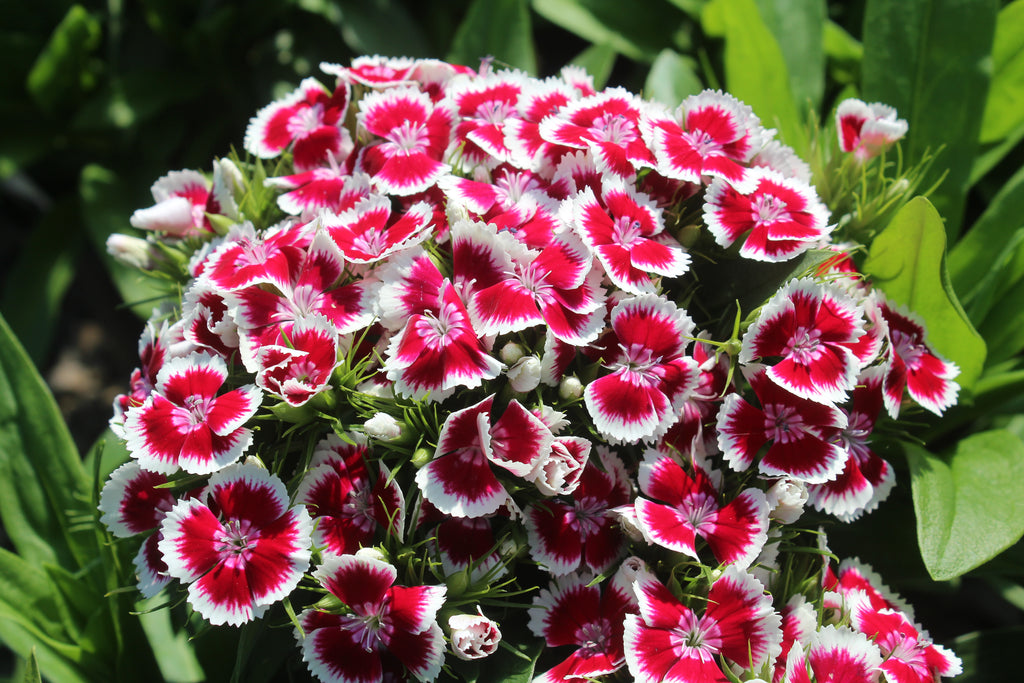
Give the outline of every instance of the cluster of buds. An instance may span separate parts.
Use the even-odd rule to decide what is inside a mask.
[[[245,150],[258,161],[217,160],[211,180],[194,171],[173,172],[153,185],[155,206],[135,213],[131,224],[150,231],[146,243],[178,265],[183,297],[156,311],[140,342],[140,366],[110,420],[132,455],[102,489],[102,521],[118,537],[144,537],[135,565],[142,594],[186,591],[189,607],[215,626],[260,620],[285,600],[305,608],[294,619],[294,635],[311,675],[329,682],[458,676],[460,662],[497,662],[503,643],[543,642],[538,681],[597,679],[623,670],[639,681],[772,680],[928,681],[955,671],[958,664],[893,604],[877,605],[864,585],[847,591],[820,554],[797,575],[787,558],[817,547],[817,535],[794,526],[807,512],[850,522],[879,504],[893,485],[892,468],[870,448],[875,424],[919,407],[939,414],[957,400],[956,368],[930,350],[923,326],[858,275],[852,259],[797,258],[843,254],[805,165],[734,96],[707,90],[670,109],[614,87],[598,92],[585,74],[572,68],[544,81],[486,65],[478,71],[437,61],[373,57],[323,66],[331,85],[312,79],[255,114],[245,135]],[[774,292],[742,311],[715,291],[724,284],[744,302],[752,296],[728,262],[756,274],[783,273]],[[854,153],[878,147],[876,126],[848,124],[841,108],[842,143]],[[816,616],[823,594],[841,598]],[[522,618],[521,633],[498,626]]]

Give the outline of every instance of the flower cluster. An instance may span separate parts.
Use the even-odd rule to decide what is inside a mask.
[[[312,78],[255,114],[244,137],[249,160],[217,160],[210,180],[198,171],[172,172],[153,185],[155,206],[135,212],[131,224],[148,230],[146,258],[132,261],[176,276],[183,295],[155,311],[140,342],[140,364],[110,423],[132,455],[101,491],[102,520],[116,537],[145,537],[134,562],[142,595],[186,590],[189,607],[214,626],[291,616],[300,655],[316,679],[333,682],[458,676],[464,661],[481,667],[527,641],[543,644],[534,675],[541,681],[590,680],[621,672],[641,681],[812,680],[931,681],[959,667],[858,564],[832,570],[817,533],[794,525],[805,513],[849,522],[880,504],[894,483],[893,470],[870,446],[876,424],[920,407],[938,414],[957,401],[956,368],[929,348],[924,326],[856,273],[855,245],[842,245],[804,164],[734,96],[708,90],[669,109],[613,87],[598,92],[587,75],[570,67],[545,81],[484,65],[479,71],[437,61],[373,57],[322,66],[328,84]],[[841,148],[864,158],[894,126],[881,108],[840,107]]]

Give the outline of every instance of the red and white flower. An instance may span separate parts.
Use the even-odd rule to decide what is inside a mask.
[[[417,472],[416,481],[427,500],[444,513],[460,517],[479,517],[493,513],[510,499],[508,492],[492,470],[492,464],[524,479],[549,454],[554,437],[544,423],[515,400],[510,401],[497,418],[491,415],[495,397],[491,396],[473,406],[450,414],[442,427],[434,458]]]
[[[427,202],[417,202],[401,215],[392,216],[391,201],[385,195],[371,194],[340,215],[326,214],[322,224],[347,261],[355,263],[372,263],[384,259],[396,251],[414,246],[428,237],[432,212]]]
[[[720,503],[721,496],[707,472],[694,466],[692,477],[674,458],[649,448],[639,469],[639,486],[645,497],[637,497],[635,503],[637,521],[645,536],[657,544],[699,560],[696,542],[698,537],[706,541],[719,564],[732,564],[745,569],[758,557],[767,539],[769,509],[765,495],[760,489],[747,488],[727,504]]]
[[[344,159],[352,152],[354,145],[350,135],[343,125],[350,98],[350,86],[340,81],[334,91],[329,90],[314,78],[306,78],[292,93],[264,107],[250,120],[244,139],[244,149],[257,157],[268,159],[275,158],[291,146],[294,167],[298,171],[308,171],[324,165],[331,159]]]
[[[534,679],[534,683],[558,683],[593,679],[619,671],[625,664],[623,641],[624,620],[627,613],[636,613],[637,606],[627,571],[621,567],[611,579],[599,584],[590,580],[590,575],[575,574],[556,579],[533,600],[529,626],[534,635],[544,639],[547,647],[574,646],[575,650],[563,661]]]
[[[743,337],[739,360],[743,365],[758,360],[768,363],[767,376],[791,393],[812,401],[831,404],[842,402],[854,387],[861,364],[851,348],[863,333],[865,325],[863,313],[854,301],[838,286],[818,283],[808,279],[790,281],[770,299]]]
[[[358,122],[360,129],[372,137],[370,144],[361,150],[359,168],[371,177],[375,189],[380,192],[403,196],[425,191],[451,170],[450,166],[442,161],[450,141],[455,117],[450,105],[431,102],[429,95],[411,87],[398,87],[366,94],[359,102]]]
[[[196,170],[173,171],[156,181],[150,189],[156,205],[135,211],[129,220],[134,228],[157,231],[178,237],[192,236],[214,232],[207,214],[222,215],[235,219],[239,217],[235,194],[242,186],[241,173],[231,161],[224,159],[214,161],[214,172],[212,182]]]
[[[312,575],[344,606],[340,613],[307,609],[298,617],[302,630],[295,633],[311,673],[324,683],[365,683],[403,679],[407,673],[420,681],[433,681],[440,673],[444,650],[444,636],[435,618],[447,592],[445,586],[407,586],[394,585],[398,575],[396,568],[384,562],[364,556],[345,555],[328,558]]]
[[[748,170],[747,176],[752,189],[742,194],[726,180],[715,178],[711,183],[705,196],[704,218],[709,230],[718,244],[726,248],[743,238],[739,253],[746,258],[762,261],[776,262],[790,260],[810,248],[824,243],[833,226],[828,225],[829,212],[809,183],[784,176],[777,172],[766,168]]]
[[[589,187],[578,193],[573,201],[573,227],[599,260],[610,280],[624,291],[635,294],[652,293],[656,290],[655,276],[678,277],[689,270],[690,257],[677,241],[664,231],[662,213],[650,200],[623,183],[615,181],[606,181],[599,201]]]
[[[864,161],[880,154],[906,134],[909,126],[905,120],[897,118],[897,112],[893,107],[880,103],[866,103],[856,98],[849,98],[840,103],[836,111],[836,124],[841,151],[852,152],[858,160]]]
[[[295,493],[295,500],[306,506],[316,523],[312,538],[314,545],[326,554],[353,554],[362,547],[371,545],[381,528],[400,539],[404,528],[405,514],[404,497],[396,481],[389,481],[389,471],[381,464],[379,476],[372,477],[366,459],[370,452],[364,436],[351,433],[346,441],[331,433],[317,444],[308,469]]]
[[[762,407],[757,408],[737,393],[727,395],[717,416],[718,442],[725,459],[735,469],[742,471],[747,469],[764,446],[769,445],[758,463],[759,472],[768,476],[786,476],[812,484],[825,482],[835,478],[844,466],[847,456],[843,448],[831,440],[831,433],[848,425],[846,416],[839,408],[802,399],[784,389],[767,377],[763,367],[748,366],[748,380]]]
[[[792,683],[821,683],[825,681],[841,680],[845,683],[878,683],[882,657],[877,647],[864,635],[844,626],[827,625],[810,634],[809,642],[806,646],[796,642],[790,651],[785,668],[786,681]]]
[[[630,674],[639,682],[647,683],[708,681],[726,683],[727,679],[719,663],[720,656],[746,670],[755,672],[778,655],[781,648],[781,619],[772,607],[771,600],[758,580],[731,564],[710,587],[703,615],[683,604],[649,572],[641,571],[633,585],[639,602],[639,614],[626,614],[624,637],[625,654]]]
[[[885,406],[890,416],[895,419],[899,413],[905,390],[915,402],[938,416],[956,402],[959,386],[954,380],[960,371],[956,365],[939,357],[927,344],[925,329],[912,314],[908,314],[889,302],[882,301],[879,308],[886,325],[888,346],[885,356],[886,371],[883,386]]]
[[[293,406],[303,405],[319,393],[327,389],[333,372],[339,363],[338,352],[339,348],[337,331],[332,323],[323,316],[317,314],[297,320],[290,327],[285,338],[286,344],[275,344],[260,346],[256,352],[255,360],[258,367],[255,383],[267,392],[280,397]]]
[[[618,349],[605,363],[612,373],[601,377],[587,385],[584,396],[588,411],[599,431],[612,439],[623,441],[651,440],[664,433],[677,418],[679,410],[697,385],[699,372],[695,360],[683,355],[694,328],[692,320],[672,302],[652,294],[624,299],[611,312],[611,326]]]
[[[571,500],[556,498],[537,502],[526,509],[524,521],[528,536],[531,557],[553,575],[562,576],[582,568],[598,573],[605,571],[622,555],[626,540],[617,527],[617,509],[630,501],[630,481],[620,457],[603,447],[599,452],[600,467],[589,461],[581,474],[579,484],[571,494]]]
[[[258,411],[262,398],[262,391],[254,385],[247,385],[219,394],[228,377],[228,369],[223,359],[203,353],[194,353],[187,357],[171,359],[160,370],[154,390],[142,405],[128,409],[125,420],[125,431],[128,450],[144,469],[171,475],[180,468],[192,474],[209,474],[233,462],[251,445],[252,433],[244,424]]]
[[[478,614],[455,614],[448,618],[448,627],[450,632],[451,652],[460,659],[471,661],[481,659],[491,655],[496,651],[501,640],[501,632],[496,623],[483,615],[482,611],[478,606]]]
[[[708,176],[722,178],[738,191],[749,192],[754,188],[754,182],[746,165],[763,144],[766,135],[751,108],[726,93],[708,90],[685,99],[671,116],[651,114],[642,129],[656,160],[656,169],[662,176],[694,183],[706,183]]]
[[[170,575],[189,585],[188,600],[195,610],[211,623],[239,625],[258,617],[272,604],[284,598],[295,588],[309,565],[312,522],[303,506],[290,507],[285,483],[261,467],[253,464],[236,464],[211,475],[203,497],[180,500],[167,514],[161,525],[162,540],[158,543]]]

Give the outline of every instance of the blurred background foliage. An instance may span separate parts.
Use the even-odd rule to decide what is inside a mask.
[[[0,235],[0,310],[40,371],[53,382],[63,348],[90,346],[122,386],[136,363],[135,342],[145,316],[147,284],[107,256],[103,243],[112,232],[127,231],[130,212],[151,204],[150,185],[169,170],[191,168],[209,172],[211,159],[239,147],[248,117],[310,75],[325,80],[318,67],[322,61],[344,63],[361,54],[441,58],[476,66],[483,57],[545,77],[571,62],[587,67],[599,86],[620,85],[672,106],[704,88],[724,88],[746,102],[803,157],[812,149],[813,122],[828,122],[838,100],[849,95],[893,105],[911,126],[901,150],[907,167],[934,156],[921,188],[940,183],[929,196],[943,218],[948,255],[943,276],[988,347],[959,405],[940,420],[925,420],[916,436],[925,454],[888,453],[902,479],[890,502],[848,530],[829,530],[837,553],[871,561],[893,587],[906,593],[937,640],[953,646],[965,660],[965,680],[993,680],[992,662],[1024,635],[1024,517],[1008,502],[1008,542],[944,572],[927,565],[915,548],[929,531],[910,481],[913,465],[933,459],[954,466],[971,434],[999,429],[995,450],[1014,453],[1015,468],[1024,461],[1024,169],[1024,0],[633,0],[267,0],[239,3],[222,0],[125,0],[25,3],[0,0]],[[82,453],[103,431],[111,395],[102,394],[95,410],[70,426]],[[980,494],[1007,501],[1024,496],[1012,467]],[[82,320],[99,321],[97,339],[72,338]],[[141,302],[131,310],[116,308],[121,300]]]

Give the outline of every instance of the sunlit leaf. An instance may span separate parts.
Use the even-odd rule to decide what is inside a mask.
[[[974,329],[960,306],[949,282],[944,263],[946,236],[941,217],[925,197],[916,197],[905,205],[871,244],[864,270],[878,287],[893,301],[906,306],[922,318],[926,326],[928,344],[941,355],[957,364],[961,371],[956,380],[962,387],[970,388],[977,379],[984,364],[986,347],[982,337]]]
[[[972,435],[960,441],[949,461],[938,457],[916,446],[907,445],[907,454],[910,461],[919,546],[926,566],[933,579],[946,580],[959,576],[991,559],[1018,541],[1024,534],[1024,441],[1002,429]]]
[[[984,110],[980,136],[981,143],[991,143],[1006,137],[1015,129],[1024,124],[1024,0],[1015,0],[1001,9],[998,14],[992,50],[992,63],[993,69],[991,86]]]
[[[476,67],[483,58],[494,58],[497,64],[520,69],[532,74],[536,73],[537,65],[533,42],[528,0],[475,0],[467,12],[455,35],[448,57],[449,61]]]
[[[649,71],[644,90],[645,96],[673,108],[678,106],[687,96],[699,93],[705,88],[695,72],[695,64],[692,59],[687,58],[668,48],[660,53]]]

